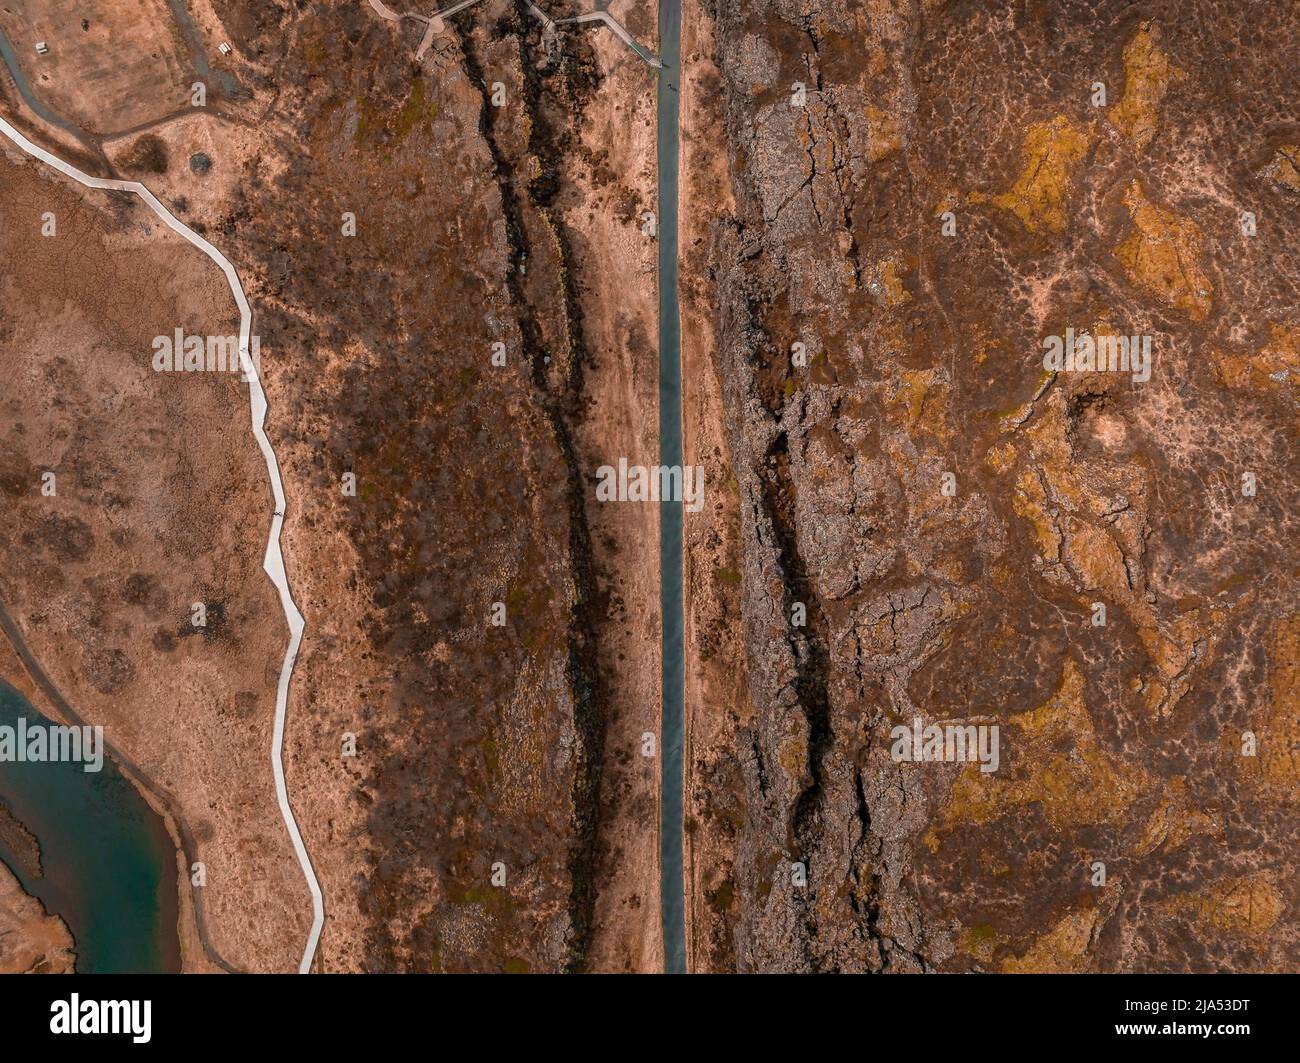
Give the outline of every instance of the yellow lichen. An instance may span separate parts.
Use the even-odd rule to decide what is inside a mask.
[[[868,133],[867,157],[872,164],[878,162],[902,148],[902,130],[897,108],[885,110],[873,104],[868,104],[865,109]]]
[[[873,294],[888,308],[897,308],[910,300],[911,296],[901,278],[899,264],[891,258],[875,264],[869,272],[869,287]]]
[[[1137,624],[1137,632],[1158,671],[1158,678],[1152,678],[1147,689],[1146,703],[1153,716],[1168,716],[1191,685],[1190,667],[1196,658],[1196,644],[1201,641],[1203,650],[1207,650],[1218,639],[1215,635],[1222,621],[1222,614],[1211,610],[1207,617],[1201,609],[1193,609],[1178,615],[1171,621],[1159,623],[1153,610],[1142,600],[1134,596],[1126,605]]]
[[[1015,807],[1037,804],[1055,828],[1120,821],[1147,783],[1142,773],[1119,762],[1100,742],[1083,697],[1084,678],[1075,660],[1067,657],[1057,693],[1042,706],[1010,718],[1009,725],[1018,731],[1019,772],[1011,779],[980,772],[978,765],[971,764],[958,775],[938,822],[925,841],[933,852],[939,847],[939,836],[960,825],[989,823]]]
[[[935,372],[932,368],[928,370],[904,370],[901,374],[900,384],[893,401],[901,404],[906,408],[909,428],[915,425],[920,418],[931,386],[934,380]]]
[[[1254,937],[1264,933],[1275,925],[1285,906],[1279,890],[1264,876],[1226,880],[1198,893],[1176,897],[1161,904],[1161,911],[1176,918],[1192,917],[1217,929]]]
[[[1065,229],[1067,200],[1073,167],[1086,155],[1089,145],[1089,134],[1076,126],[1063,114],[1036,124],[1027,133],[1021,149],[1025,167],[1010,190],[993,198],[992,203],[1014,213],[1030,232],[1048,231],[1059,232]]]
[[[1131,526],[1102,519],[1109,503],[1107,492],[1097,490],[1090,480],[1080,474],[1069,437],[1063,401],[1055,395],[1029,433],[1033,456],[1047,485],[1047,504],[1057,506],[1062,511],[1055,522],[1062,527],[1065,544],[1060,554],[1070,573],[1087,589],[1098,592],[1121,605],[1133,623],[1155,667],[1155,675],[1137,685],[1140,692],[1145,685],[1145,703],[1152,716],[1168,716],[1190,686],[1197,642],[1206,653],[1216,641],[1215,632],[1221,617],[1211,611],[1207,619],[1201,610],[1189,610],[1170,619],[1161,618],[1140,590],[1130,585],[1126,556],[1134,556],[1142,549]],[[1144,493],[1140,472],[1133,469],[1119,486],[1131,498]]]
[[[1100,909],[1094,906],[1069,912],[1049,931],[1038,938],[1027,952],[1019,957],[1010,957],[1002,962],[1003,973],[1080,973],[1088,969],[1087,950],[1102,913]]]
[[[1069,540],[1068,559],[1072,570],[1078,574],[1086,587],[1098,590],[1113,597],[1128,597],[1128,585],[1123,553],[1108,532],[1083,520],[1072,517],[1069,521]]]
[[[784,738],[778,748],[778,759],[786,777],[792,780],[801,780],[806,776],[808,760],[808,750],[806,733],[800,730],[795,730]]]
[[[1224,826],[1221,816],[1216,812],[1191,808],[1185,782],[1180,778],[1174,778],[1168,784],[1158,806],[1147,823],[1137,847],[1137,855],[1146,855],[1158,849],[1174,850],[1180,847],[1192,836],[1206,834],[1222,836]]]
[[[1300,192],[1300,144],[1287,144],[1278,148],[1274,156],[1263,170],[1262,177],[1293,191]]]
[[[1167,716],[1190,686],[1197,642],[1206,651],[1214,644],[1217,616],[1192,609],[1169,620],[1162,619],[1138,589],[1130,585],[1126,556],[1134,556],[1141,548],[1131,525],[1104,519],[1112,495],[1081,474],[1070,439],[1064,397],[1057,391],[1041,404],[1041,413],[1025,434],[1029,438],[1031,467],[1024,470],[1017,479],[1012,499],[1013,509],[1030,523],[1040,556],[1049,563],[1063,562],[1065,570],[1057,570],[1058,578],[1070,577],[1085,590],[1096,592],[1125,609],[1155,666],[1155,674],[1135,684],[1152,716]],[[1115,486],[1131,498],[1144,493],[1139,470],[1131,470]]]
[[[1050,562],[1060,561],[1060,535],[1047,511],[1048,501],[1043,486],[1032,470],[1024,470],[1017,480],[1013,501],[1013,505],[1018,515],[1029,521],[1034,531],[1041,557]]]
[[[986,453],[985,462],[995,473],[1001,474],[1007,472],[1014,466],[1016,459],[1016,449],[1009,441],[991,446]]]
[[[958,949],[984,963],[991,963],[998,948],[1004,944],[1004,938],[992,926],[985,924],[977,924],[964,929],[958,940]]]
[[[1285,388],[1290,391],[1300,390],[1300,325],[1294,324],[1282,325],[1269,322],[1270,340],[1254,355],[1231,354],[1220,349],[1212,351],[1218,377],[1225,386],[1235,389],[1275,389]]]
[[[1158,46],[1149,22],[1142,24],[1124,48],[1125,88],[1124,97],[1111,113],[1110,118],[1115,127],[1139,149],[1144,149],[1155,135],[1160,107],[1170,83],[1184,76]]]
[[[1116,250],[1116,255],[1132,281],[1170,305],[1182,310],[1197,320],[1204,318],[1211,305],[1212,286],[1199,264],[1203,237],[1195,223],[1148,202],[1138,181],[1133,180],[1124,197],[1134,225],[1132,232]]]

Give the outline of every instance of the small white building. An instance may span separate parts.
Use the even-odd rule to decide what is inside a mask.
[[[223,42],[219,44],[219,51],[223,56],[227,56],[231,54],[232,50],[231,46],[227,43]]]
[[[36,41],[35,48],[37,54],[44,55],[48,53],[49,49],[47,42],[43,41]]]

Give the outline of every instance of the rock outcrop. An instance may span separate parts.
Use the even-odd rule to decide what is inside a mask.
[[[696,962],[752,970],[1277,970],[1300,962],[1296,657],[1297,363],[1300,202],[1296,195],[1288,45],[1300,28],[1291,10],[1223,5],[1028,4],[991,10],[948,2],[744,0],[712,7],[736,210],[717,221],[706,269],[717,308],[717,370],[738,497],[746,688],[738,704],[695,708],[741,720],[728,747],[696,748],[697,777],[734,780],[695,805],[701,820],[733,823],[732,844],[696,912],[695,937],[730,943]],[[997,770],[970,761],[902,761],[894,728],[998,728]],[[1046,367],[1052,336],[1102,357]]]

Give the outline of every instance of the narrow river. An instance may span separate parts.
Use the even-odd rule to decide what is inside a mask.
[[[683,547],[683,505],[679,502],[661,502],[660,524],[662,637],[661,806],[660,841],[661,912],[665,973],[686,972],[683,873],[683,750],[684,738]],[[660,465],[683,466],[680,325],[678,298],[678,189],[680,81],[680,0],[659,0],[659,48],[664,67],[658,78],[657,116],[658,220],[659,242],[659,399]]]

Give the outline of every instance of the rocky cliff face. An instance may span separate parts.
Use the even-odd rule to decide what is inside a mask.
[[[736,209],[718,222],[703,270],[716,298],[717,369],[738,497],[746,689],[737,705],[694,707],[742,720],[729,746],[696,750],[701,775],[733,773],[734,789],[704,801],[699,813],[735,823],[725,893],[698,905],[695,935],[730,939],[713,962],[760,970],[1194,970],[1294,968],[1300,907],[1292,864],[1297,838],[1296,552],[1300,268],[1288,253],[1300,231],[1300,178],[1287,45],[1300,26],[1282,5],[1013,4],[745,0],[711,6]],[[998,762],[903,761],[894,728],[997,727]],[[1119,355],[1132,336],[1133,363],[1044,365],[1051,337]]]

